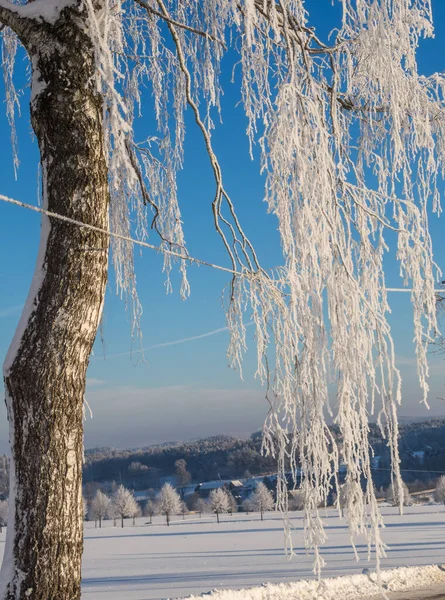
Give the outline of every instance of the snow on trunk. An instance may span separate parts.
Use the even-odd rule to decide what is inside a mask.
[[[80,572],[83,543],[83,512],[81,486],[83,440],[83,403],[87,366],[98,325],[106,286],[108,257],[108,236],[44,217],[42,223],[41,240],[35,273],[26,305],[4,365],[12,457],[11,476],[11,510],[4,561],[1,574],[0,599],[5,600],[46,600],[50,598],[80,598]],[[95,87],[95,63],[92,43],[81,26],[84,16],[80,10],[73,8],[63,10],[52,25],[34,22],[21,37],[31,57],[33,67],[32,124],[38,139],[42,162],[44,207],[52,211],[104,229],[108,228],[109,193],[103,129],[103,102]]]

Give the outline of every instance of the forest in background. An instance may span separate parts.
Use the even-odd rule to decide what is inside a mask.
[[[197,483],[217,479],[227,479],[246,478],[250,476],[271,474],[276,471],[276,462],[272,456],[263,456],[261,452],[263,434],[259,431],[252,434],[249,439],[241,439],[231,436],[221,435],[188,442],[175,442],[135,449],[94,448],[85,451],[84,483],[111,481],[122,483],[134,489],[155,488],[159,486],[163,478],[175,476],[175,463],[179,460],[185,460],[192,481]],[[445,471],[445,418],[434,418],[426,421],[408,423],[400,425],[400,436],[399,443],[403,479],[415,492],[418,485],[428,485]],[[390,453],[386,442],[383,438],[376,423],[370,423],[369,439],[374,452],[374,462],[373,475],[376,486],[387,486],[390,478]],[[331,430],[338,444],[342,443],[339,429],[332,425]]]
[[[235,479],[276,473],[275,458],[261,454],[262,434],[259,430],[252,434],[248,440],[226,435],[220,435],[187,442],[170,442],[137,449],[119,449],[108,447],[85,449],[85,462],[83,472],[84,485],[88,487],[95,483],[116,482],[135,490],[160,487],[164,481],[177,476],[175,463],[184,459],[191,481],[196,483],[218,479]],[[434,485],[436,479],[445,472],[445,418],[434,418],[426,421],[401,424],[399,444],[403,479],[414,492]],[[373,478],[377,487],[387,487],[390,477],[389,451],[376,423],[370,424],[369,439],[374,452]],[[9,477],[9,461],[7,456],[0,456],[0,497],[8,497]],[[342,441],[337,427],[332,425],[331,429],[338,444]]]

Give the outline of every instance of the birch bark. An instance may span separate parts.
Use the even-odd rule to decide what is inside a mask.
[[[99,323],[107,281],[108,236],[73,225],[43,217],[40,249],[33,281],[26,306],[4,365],[4,374],[12,454],[11,511],[4,562],[0,580],[0,600],[74,600],[80,598],[81,563],[83,540],[83,509],[81,487],[83,451],[83,403],[88,361]],[[11,22],[31,57],[33,72],[31,115],[41,154],[44,206],[51,211],[102,228],[108,229],[109,188],[103,130],[103,102],[95,87],[95,70],[93,46],[86,33],[85,16],[79,7],[65,7],[54,22],[28,20],[17,23]]]

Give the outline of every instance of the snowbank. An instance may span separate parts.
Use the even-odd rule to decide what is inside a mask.
[[[214,600],[355,600],[362,600],[380,596],[375,572],[369,572],[365,569],[363,574],[324,579],[320,581],[302,580],[294,583],[282,584],[267,584],[249,589],[231,590],[219,590],[198,596],[187,596],[188,600],[196,599],[205,597]],[[400,592],[414,590],[423,586],[433,586],[445,582],[445,565],[432,565],[421,567],[405,567],[381,572],[382,587],[389,592]]]

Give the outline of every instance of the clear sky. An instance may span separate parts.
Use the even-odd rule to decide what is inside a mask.
[[[148,250],[137,253],[136,265],[139,293],[144,309],[142,324],[146,363],[138,363],[138,355],[131,355],[130,325],[124,303],[115,296],[111,277],[103,317],[103,342],[98,339],[88,373],[87,398],[93,413],[93,420],[88,416],[85,424],[86,446],[105,445],[119,447],[131,447],[170,440],[189,439],[220,433],[248,434],[260,427],[267,410],[264,392],[253,378],[255,359],[254,340],[250,339],[244,381],[226,366],[227,333],[220,294],[228,281],[227,274],[203,267],[191,267],[189,273],[192,290],[190,299],[184,302],[179,299],[177,279],[173,295],[166,296],[161,257]],[[275,218],[267,214],[258,163],[250,161],[245,131],[246,123],[241,106],[236,106],[239,99],[239,85],[231,83],[232,56],[223,63],[224,98],[223,103],[223,124],[214,132],[214,140],[225,174],[226,186],[232,195],[245,230],[257,249],[263,266],[272,267],[282,263]],[[0,358],[4,358],[28,291],[37,253],[40,217],[34,213],[0,203]],[[191,255],[213,262],[229,266],[224,249],[212,226],[211,202],[213,198],[212,176],[202,141],[188,115],[185,168],[179,177],[179,196],[188,248]],[[417,416],[445,415],[445,403],[438,398],[445,395],[445,364],[442,357],[432,357],[430,413],[419,402],[421,394],[416,380],[411,312],[408,294],[391,294],[391,320],[399,364],[404,378],[402,415]],[[24,85],[25,60],[17,63],[17,84],[22,87],[22,117],[18,121],[21,166],[18,181],[14,181],[8,126],[4,112],[0,112],[0,154],[1,166],[0,193],[30,203],[37,203],[37,145],[32,136],[28,114],[29,88]],[[445,1],[433,0],[436,39],[423,41],[419,53],[419,68],[426,74],[445,70]],[[312,0],[306,3],[313,13],[318,34],[324,37],[339,15],[338,1]],[[445,249],[442,218],[433,217],[432,230],[436,261],[445,269]],[[8,449],[6,415],[2,404],[0,408],[0,452]],[[388,286],[401,286],[396,264],[388,261]],[[142,133],[149,120],[143,118],[140,124]],[[4,99],[4,88],[0,83],[0,97]]]

